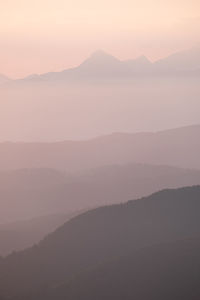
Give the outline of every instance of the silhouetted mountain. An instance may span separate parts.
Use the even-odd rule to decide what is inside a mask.
[[[188,300],[198,300],[200,297],[199,274],[200,260],[200,239],[198,238],[157,245],[145,248],[135,252],[128,256],[119,258],[101,265],[95,268],[82,273],[68,282],[42,292],[37,293],[23,298],[31,300],[35,299],[40,300],[44,299],[53,300],[85,300],[102,300],[100,299],[108,300],[112,299],[119,300],[123,299],[130,300],[134,299],[139,300],[161,300],[177,299]]]
[[[0,167],[3,170],[25,168],[52,168],[66,170],[69,172],[99,167],[100,166],[112,164],[124,164],[132,162],[137,163],[160,164],[176,166],[187,168],[195,168],[200,169],[200,162],[199,158],[200,148],[200,125],[196,125],[152,133],[153,132],[130,134],[132,133],[117,133],[88,140],[80,141],[69,141],[50,143],[0,143]]]
[[[68,176],[63,172],[47,169],[15,170],[0,173],[0,192],[1,196],[0,209],[0,217],[1,223],[30,218],[37,216],[49,214],[68,213],[81,210],[108,204],[120,203],[141,197],[165,188],[175,188],[200,184],[200,171],[196,170],[183,169],[174,167],[146,165],[144,164],[129,164],[125,165],[112,165],[86,171]],[[21,244],[19,240],[17,247]]]
[[[39,289],[58,285],[64,282],[69,282],[73,277],[81,272],[88,270],[114,258],[128,255],[134,251],[161,243],[170,243],[182,239],[199,237],[200,233],[200,221],[199,217],[200,201],[200,186],[194,187],[162,191],[137,201],[130,201],[126,204],[103,207],[90,211],[72,219],[47,237],[36,246],[26,250],[9,256],[0,261],[0,290],[2,295],[14,296],[27,292],[32,292]],[[156,258],[156,251],[152,259]],[[176,263],[180,265],[181,260]]]

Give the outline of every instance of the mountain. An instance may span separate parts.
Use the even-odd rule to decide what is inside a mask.
[[[151,62],[143,55],[135,59],[125,60],[120,60],[102,50],[94,51],[85,61],[75,68],[67,69],[60,72],[51,72],[39,75],[34,74],[21,80],[29,81],[64,80],[72,80],[103,79],[129,78],[133,78],[139,76],[160,76],[164,75],[173,76],[199,76],[199,72],[195,72],[200,69],[200,48],[194,48],[177,52],[170,55],[153,63]]]
[[[129,77],[141,74],[143,72],[149,71],[152,65],[150,61],[144,56],[141,56],[135,59],[123,61],[117,59],[111,55],[106,53],[103,51],[98,51],[94,53],[79,66],[78,66],[77,70],[87,77],[88,76],[103,76],[107,77],[109,76],[111,78],[128,76]]]
[[[163,59],[156,61],[155,64],[156,68],[167,71],[187,71],[194,71],[199,70],[200,66],[200,48],[194,48],[186,50],[178,52],[177,52]]]
[[[61,72],[49,73],[19,81],[15,81],[0,86],[1,103],[0,108],[0,142],[10,141],[17,142],[21,141],[28,142],[48,142],[64,140],[80,140],[92,138],[96,136],[109,134],[113,132],[120,132],[156,131],[168,128],[175,128],[184,125],[199,123],[199,117],[200,103],[198,99],[200,88],[198,77],[178,76],[161,76],[164,71],[159,71],[159,76],[155,74],[155,66],[142,57],[135,60],[125,61],[122,68],[120,61],[115,62],[109,57],[105,61],[109,60],[111,65],[116,63],[117,68],[124,69],[120,72],[109,70],[104,72],[99,66],[97,71],[92,71],[93,67],[84,66]],[[123,74],[125,68],[127,73],[132,68],[132,76]],[[198,75],[200,70],[189,71]],[[106,72],[114,73],[114,75],[104,74]],[[94,58],[91,63],[92,64],[98,59]],[[148,73],[148,76],[143,76],[144,72]],[[84,71],[88,67],[88,72]],[[153,73],[150,72],[153,67]]]
[[[10,142],[0,143],[0,165],[2,170],[29,168],[50,168],[64,170],[68,172],[78,171],[106,165],[115,164],[140,163],[170,165],[179,167],[200,169],[200,162],[199,158],[200,146],[200,141],[198,138],[200,135],[200,125],[196,125],[157,132],[125,133],[115,133],[110,135],[102,136],[93,139],[80,141],[68,141],[48,143],[22,143],[24,142],[14,143]]]
[[[97,72],[100,74],[105,75],[106,73],[114,76],[116,74],[113,72],[117,72],[121,70],[123,64],[122,63],[122,62],[113,56],[101,50],[94,52],[91,56],[82,63],[80,65],[77,69],[78,69],[87,74],[89,73],[94,74]]]
[[[135,77],[139,76],[140,77],[142,75],[147,76],[145,75],[150,75],[154,70],[153,64],[146,56],[142,55],[135,59],[131,59],[123,61],[124,66],[126,66],[129,71],[130,76],[134,76]]]
[[[41,81],[56,80],[54,81],[61,80],[76,80],[99,79],[104,80],[109,78],[114,79],[116,78],[131,77],[146,71],[150,68],[152,64],[150,62],[146,57],[142,56],[138,58],[126,61],[122,61],[107,53],[101,50],[98,50],[90,55],[89,57],[78,66],[74,68],[64,70],[60,72],[51,72],[39,75],[38,76],[34,74],[21,80],[30,81]]]
[[[98,300],[103,299],[108,300],[112,299],[119,300],[124,299],[128,300],[137,299],[143,300],[172,299],[180,299],[185,300],[187,299],[198,300],[200,296],[199,278],[200,256],[200,238],[197,238],[155,245],[135,251],[124,257],[116,258],[84,272],[76,276],[68,282],[59,285],[37,293],[30,295],[28,299],[33,300],[35,299],[40,300],[44,299],[53,300],[62,300],[66,299],[73,300]]]
[[[0,289],[2,296],[15,296],[33,292],[50,287],[55,287],[64,282],[68,283],[75,276],[88,270],[118,257],[127,256],[137,250],[163,243],[171,243],[188,238],[198,238],[200,234],[200,221],[199,217],[200,201],[200,186],[185,188],[174,190],[165,190],[144,198],[119,205],[107,206],[92,210],[73,218],[47,237],[37,245],[24,251],[10,255],[0,261]],[[28,294],[26,299],[29,299]]]
[[[76,215],[76,213],[66,214],[60,214],[54,215],[49,215],[37,217],[29,220],[18,221],[12,223],[0,224],[0,255],[4,256],[9,254],[15,251],[19,251],[32,246],[37,243],[41,240],[48,234],[52,232],[57,228],[62,225],[71,218]]]
[[[57,170],[43,169],[12,170],[0,173],[0,192],[1,196],[0,207],[0,217],[1,223],[7,223],[22,219],[31,219],[37,216],[49,214],[71,214],[77,211],[83,210],[107,204],[119,203],[145,196],[162,189],[167,188],[175,188],[200,184],[200,171],[164,166],[141,164],[128,164],[126,165],[110,165],[74,174],[68,175]],[[22,230],[21,234],[26,238],[17,239],[20,233],[18,230],[14,239],[15,232],[8,230],[8,247],[3,248],[10,250],[10,240],[9,236],[11,233],[12,239],[12,249],[14,249],[15,242],[17,240],[16,249],[24,248],[24,241],[27,246],[27,233]],[[37,241],[31,233],[28,239],[30,244]],[[3,235],[4,245],[6,245],[6,234]],[[1,251],[2,247],[0,247],[0,253],[6,253]],[[0,245],[2,240],[0,234]]]

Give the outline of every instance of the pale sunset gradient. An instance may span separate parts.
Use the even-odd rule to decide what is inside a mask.
[[[77,65],[81,62],[96,49],[103,49],[121,59],[129,59],[143,54],[153,61],[173,52],[198,45],[200,41],[200,0],[194,0],[187,1],[181,0],[136,0],[125,0],[121,1],[113,0],[76,0],[72,1],[60,0],[0,0],[0,41],[1,45],[0,66],[0,73],[16,78],[35,73],[42,73],[50,71],[57,71]]]

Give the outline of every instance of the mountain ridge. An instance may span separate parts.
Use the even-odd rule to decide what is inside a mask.
[[[31,74],[22,78],[10,81],[12,82],[24,82],[55,80],[65,80],[85,79],[89,78],[92,76],[106,76],[108,78],[113,76],[113,78],[122,77],[133,77],[141,75],[150,76],[172,76],[173,74],[177,76],[199,76],[200,64],[200,50],[199,47],[175,52],[161,59],[156,60],[155,62],[151,62],[145,55],[141,55],[133,59],[120,60],[103,50],[98,50],[94,52],[79,65],[72,68],[63,69],[62,71],[48,72],[40,74]]]
[[[33,224],[37,229],[37,219],[35,223],[29,219],[45,215],[60,214],[66,213],[68,215],[81,210],[87,210],[93,207],[124,202],[141,197],[165,188],[179,188],[185,186],[190,186],[200,184],[200,170],[192,170],[166,166],[161,166],[131,163],[133,164],[122,165],[118,164],[113,165],[103,166],[69,175],[56,170],[55,172],[43,169],[19,170],[0,172],[0,192],[1,196],[0,209],[0,224],[0,230],[8,230],[8,235],[0,234],[0,253],[5,254],[15,250],[15,243],[17,249],[22,248],[30,243],[39,241],[37,237],[41,230],[37,230],[38,235],[34,235],[26,240],[26,229],[30,228],[29,224]],[[48,228],[54,228],[55,222],[49,221],[45,218],[42,218],[44,222],[42,222],[42,232],[48,233]],[[12,226],[5,223],[28,219],[20,229],[18,224]],[[13,230],[15,227],[19,229],[16,233],[16,238]],[[52,227],[46,226],[47,223],[52,224]],[[21,235],[21,240],[16,239]],[[60,223],[65,219],[62,217]],[[13,237],[11,241],[10,236]]]
[[[93,139],[77,141],[68,141],[43,143],[39,142],[21,143],[14,142],[0,143],[0,164],[2,170],[25,168],[52,168],[64,170],[70,172],[93,168],[104,165],[114,164],[141,163],[172,166],[195,169],[200,169],[200,163],[198,159],[198,154],[200,150],[200,142],[197,138],[200,134],[200,125],[190,126],[156,132],[139,133],[133,134],[130,133],[101,136]]]
[[[122,204],[101,207],[84,213],[78,216],[73,218],[47,237],[37,245],[21,252],[10,255],[5,258],[0,260],[0,289],[3,296],[16,296],[28,292],[37,291],[38,289],[56,285],[64,281],[66,282],[75,275],[92,267],[107,261],[115,257],[125,256],[132,251],[138,250],[153,245],[169,242],[174,242],[182,239],[199,237],[200,233],[200,224],[199,215],[200,203],[199,199],[200,195],[200,186],[194,186],[177,189],[169,189],[161,191],[140,199]]]

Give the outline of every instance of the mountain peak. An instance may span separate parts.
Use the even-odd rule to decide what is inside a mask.
[[[103,58],[107,57],[111,57],[113,58],[115,57],[105,51],[100,49],[95,51],[90,55],[90,58],[98,58],[105,57]]]
[[[142,55],[138,57],[137,56],[136,60],[144,63],[148,63],[149,65],[150,61],[145,55]]]
[[[106,52],[102,50],[98,50],[94,52],[81,64],[81,66],[85,66],[100,65],[115,64],[121,62],[118,59]]]

